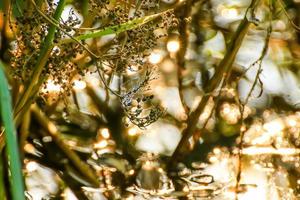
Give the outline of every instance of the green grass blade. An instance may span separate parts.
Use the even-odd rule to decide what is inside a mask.
[[[5,68],[0,60],[0,103],[1,117],[5,130],[6,152],[8,158],[10,175],[9,174],[10,184],[10,190],[13,200],[25,200],[24,191],[23,179],[19,154],[15,127],[13,123],[13,116],[12,111],[11,98],[10,93],[8,87],[8,83],[3,70]]]
[[[169,11],[168,10],[161,13],[159,13],[143,17],[134,19],[119,25],[110,26],[103,29],[92,31],[86,33],[78,36],[75,36],[74,39],[78,40],[82,40],[99,37],[112,34],[118,34],[125,31],[134,29],[155,19],[165,13]],[[66,39],[60,42],[62,43],[66,43],[74,41],[70,38],[71,39]]]

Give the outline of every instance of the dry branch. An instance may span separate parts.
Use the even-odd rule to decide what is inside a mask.
[[[224,77],[228,76],[232,69],[232,65],[239,49],[251,23],[251,20],[248,19],[247,14],[249,12],[246,12],[244,19],[240,23],[236,31],[232,37],[231,42],[229,43],[227,51],[223,59],[218,66],[214,75],[210,80],[206,88],[204,88],[205,92],[211,94],[220,84]],[[183,153],[182,150],[187,143],[189,139],[195,132],[198,121],[200,116],[204,110],[211,95],[204,95],[201,100],[196,109],[189,115],[188,120],[187,128],[182,132],[182,137],[173,154],[169,162],[169,168],[179,159],[179,155]],[[250,5],[247,11],[250,9],[254,9],[257,4],[257,0],[253,0]]]

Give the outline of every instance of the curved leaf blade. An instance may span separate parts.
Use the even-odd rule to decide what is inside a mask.
[[[169,11],[169,10],[163,12],[147,16],[134,19],[129,21],[122,24],[112,26],[104,28],[99,30],[93,31],[88,32],[84,34],[76,36],[74,36],[74,39],[79,40],[83,40],[88,39],[95,38],[112,34],[117,34],[121,33],[125,31],[134,29],[155,19],[165,13]],[[61,41],[61,43],[68,43],[73,41],[73,39],[71,38]]]
[[[24,191],[24,186],[22,174],[21,167],[19,152],[15,127],[13,123],[13,116],[12,111],[11,98],[9,90],[8,83],[3,70],[4,67],[2,62],[0,60],[0,105],[1,117],[5,130],[6,152],[9,162],[8,167],[9,165],[9,172],[10,172],[9,176],[10,180],[10,190],[13,200],[25,200]]]

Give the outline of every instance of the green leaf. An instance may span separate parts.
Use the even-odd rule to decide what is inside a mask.
[[[125,31],[134,29],[155,19],[160,16],[164,13],[168,12],[168,10],[161,13],[159,13],[143,17],[134,19],[129,21],[122,24],[112,26],[102,29],[94,31],[91,31],[81,35],[73,37],[77,40],[82,40],[99,37],[112,34],[118,34]],[[66,39],[62,41],[60,42],[62,43],[66,43],[71,42],[74,40],[70,38],[71,39]]]
[[[0,60],[0,103],[1,117],[5,130],[6,152],[9,163],[8,165],[9,167],[10,190],[13,200],[25,200],[23,180],[18,146],[15,127],[13,123],[13,115],[12,110],[11,99],[8,83],[3,70],[4,66]]]
[[[19,17],[22,16],[22,12],[24,7],[24,1],[22,0],[15,0],[17,1],[13,1],[12,6],[12,10],[13,14],[15,17]]]

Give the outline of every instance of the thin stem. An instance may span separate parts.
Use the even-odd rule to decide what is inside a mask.
[[[178,52],[176,53],[177,71],[178,87],[180,99],[183,106],[186,114],[190,112],[189,111],[188,107],[185,102],[183,96],[183,92],[182,78],[183,78],[182,74],[184,69],[185,69],[185,56],[187,49],[188,46],[189,30],[188,31],[189,24],[186,19],[191,15],[192,5],[192,0],[187,0],[181,10],[179,10],[178,18],[180,19],[178,27],[179,33],[180,48]]]
[[[296,31],[300,32],[300,27],[295,24],[293,20],[289,15],[286,9],[285,8],[284,2],[282,0],[278,0],[279,3],[282,8],[282,9],[288,20],[292,26]]]
[[[29,128],[31,120],[31,116],[29,111],[27,111],[24,115],[24,116],[20,129],[20,136],[19,143],[20,149],[19,147],[21,154],[22,159],[24,155],[24,154],[23,150],[26,142],[26,140],[29,134]]]
[[[100,59],[99,64],[100,62],[100,66],[98,66],[98,62],[96,60],[95,62],[97,70],[97,72],[106,89],[108,89],[111,93],[120,98],[123,96],[120,94],[119,94],[110,88],[110,87],[106,82],[105,78],[101,73],[99,67],[103,68],[102,62]]]
[[[211,93],[218,87],[222,80],[223,76],[227,76],[230,74],[234,60],[239,49],[251,23],[247,17],[247,11],[245,16],[239,25],[237,30],[233,36],[223,59],[218,66],[214,75],[210,80],[206,88],[204,89],[206,93]],[[182,153],[182,149],[188,141],[191,136],[195,133],[196,127],[200,116],[204,110],[210,97],[208,94],[207,96],[203,96],[200,102],[197,107],[189,116],[187,122],[188,122],[187,127],[182,134],[183,135],[180,141],[170,159],[169,163],[169,168],[179,159],[178,155]],[[253,0],[250,5],[248,9],[250,8],[254,9],[257,0]]]
[[[101,37],[107,35],[114,34],[118,34],[128,30],[131,30],[149,22],[155,19],[165,13],[171,11],[169,10],[165,11],[160,13],[147,16],[139,18],[134,19],[125,23],[108,27],[95,31],[88,32],[84,34],[77,36],[73,37],[77,40],[84,40],[92,38],[96,38]],[[72,39],[66,39],[59,42],[62,44],[72,42]]]
[[[49,17],[42,12],[38,7],[34,1],[35,0],[31,0],[32,3],[39,14],[50,24],[54,26],[59,30],[61,31],[68,36],[82,47],[89,53],[93,56],[93,57],[98,58],[100,57],[95,54],[90,50],[83,44],[62,28],[60,26],[59,22],[56,20],[50,17]]]
[[[204,122],[203,123],[202,127],[200,131],[200,134],[195,134],[193,139],[195,140],[193,141],[198,141],[201,135],[201,132],[205,130],[207,125],[209,121],[212,117],[215,112],[214,112],[217,106],[218,105],[221,98],[221,93],[224,88],[225,88],[227,81],[228,83],[229,76],[225,76],[225,74],[221,84],[221,87],[218,92],[217,90],[214,92],[217,92],[216,99],[214,102],[214,104],[210,111],[208,116]],[[208,95],[211,97],[214,95],[212,94]]]
[[[262,84],[262,82],[260,78],[260,75],[262,71],[262,62],[266,55],[269,47],[269,42],[272,31],[272,17],[273,7],[270,1],[270,17],[269,26],[267,29],[267,34],[265,40],[264,46],[261,53],[260,57],[253,63],[251,64],[249,68],[254,65],[258,64],[258,69],[254,80],[250,90],[246,98],[244,103],[240,104],[240,111],[241,115],[240,122],[241,126],[240,139],[238,146],[238,158],[237,162],[238,162],[237,172],[235,189],[236,193],[235,199],[238,200],[238,193],[240,184],[242,169],[242,161],[241,163],[242,157],[242,153],[244,141],[245,134],[247,130],[245,126],[244,118],[244,114],[245,106],[248,102],[258,82]],[[263,91],[262,87],[261,89],[260,96]]]
[[[65,144],[63,139],[60,137],[61,133],[58,130],[54,123],[49,120],[41,110],[34,103],[31,107],[31,111],[35,116],[37,120],[42,126],[42,127],[46,129],[48,134],[52,137],[53,141],[57,144],[70,160],[72,163],[80,173],[86,177],[94,186],[99,186],[99,183],[95,175],[95,173],[86,163],[81,160],[77,154],[73,151]]]
[[[50,25],[47,36],[46,37],[43,44],[33,72],[32,77],[30,80],[29,84],[25,90],[22,96],[16,105],[15,110],[14,108],[15,114],[14,112],[15,116],[23,109],[23,107],[32,95],[32,92],[35,86],[38,84],[40,76],[43,70],[50,55],[51,51],[53,47],[53,43],[57,27],[53,25]],[[54,19],[58,20],[60,17],[62,13],[66,0],[60,0],[54,14]]]
[[[17,127],[20,123],[23,117],[26,112],[27,111],[29,110],[31,105],[34,101],[36,97],[35,95],[31,95],[27,101],[26,101],[24,105],[21,109],[20,112],[16,113],[15,112],[14,120]],[[32,94],[37,94],[39,90],[40,86],[45,81],[46,77],[47,76],[42,76],[44,77],[40,77],[38,83],[34,86],[32,90]]]

